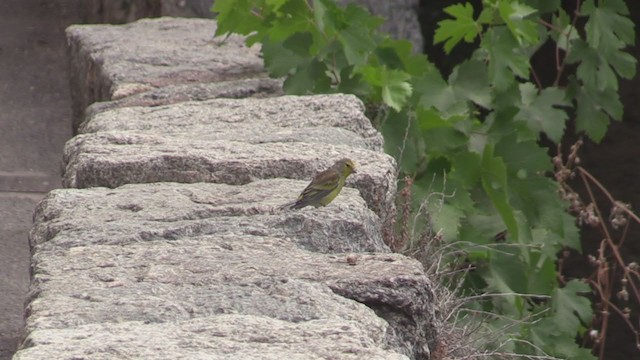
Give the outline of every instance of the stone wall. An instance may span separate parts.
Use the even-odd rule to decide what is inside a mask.
[[[200,359],[428,359],[436,335],[431,284],[417,261],[390,252],[384,240],[383,222],[394,216],[395,162],[382,151],[382,138],[365,117],[361,102],[351,95],[282,96],[280,82],[264,76],[258,49],[245,47],[241,38],[232,37],[225,42],[212,38],[216,26],[213,20],[158,18],[119,26],[105,25],[71,26],[67,31],[71,69],[75,136],[65,147],[63,183],[66,188],[53,191],[37,206],[30,238],[32,256],[30,293],[26,305],[26,336],[14,359],[111,358]],[[327,207],[283,211],[279,206],[294,199],[316,172],[347,156],[360,166],[338,198]]]

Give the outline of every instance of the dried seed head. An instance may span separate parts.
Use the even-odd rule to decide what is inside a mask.
[[[623,288],[623,289],[618,292],[617,291],[616,297],[620,300],[627,302],[629,298],[629,294],[627,290]]]

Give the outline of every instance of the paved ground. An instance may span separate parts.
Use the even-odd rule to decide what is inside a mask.
[[[79,22],[77,0],[0,0],[0,360],[10,358],[21,336],[23,302],[29,279],[29,252],[27,236],[34,207],[47,191],[60,186],[60,166],[63,143],[71,136],[70,106],[65,45],[64,28],[70,24]]]

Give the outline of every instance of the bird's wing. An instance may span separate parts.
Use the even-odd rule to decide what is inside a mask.
[[[316,189],[323,190],[329,189],[331,190],[335,188],[339,184],[340,178],[340,174],[337,170],[333,169],[328,169],[317,174],[307,188],[308,189],[312,187]]]
[[[332,192],[339,185],[340,175],[338,172],[332,169],[328,169],[316,175],[312,181],[301,193],[292,208],[300,208],[312,204],[316,204],[323,198]]]

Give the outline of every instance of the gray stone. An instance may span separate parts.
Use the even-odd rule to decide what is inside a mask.
[[[65,189],[52,191],[37,207],[30,239],[33,254],[31,295],[26,309],[28,337],[15,359],[32,359],[77,357],[106,358],[117,356],[167,358],[277,358],[296,356],[303,358],[427,358],[434,339],[431,285],[418,262],[397,254],[327,253],[337,251],[363,251],[363,237],[379,251],[388,251],[379,240],[378,220],[353,189],[346,188],[329,207],[284,211],[278,206],[290,199],[287,189],[305,184],[283,179],[259,181],[240,186],[213,184],[177,184],[165,183],[124,186],[116,189]],[[324,246],[310,246],[325,253],[311,252],[306,241],[315,234],[324,239]]]
[[[259,55],[259,47],[246,48],[243,37],[231,36],[225,40],[212,38],[217,28],[215,21],[204,19],[186,19],[160,18],[140,20],[134,23],[119,26],[105,25],[72,25],[67,30],[69,48],[71,88],[74,118],[74,129],[79,125],[85,108],[93,102],[119,99],[156,88],[187,83],[207,83],[258,76],[263,73],[263,62]]]
[[[285,143],[281,142],[253,144],[239,141],[221,140],[203,140],[196,133],[176,133],[169,136],[146,135],[136,132],[113,132],[109,131],[77,136],[68,142],[65,151],[65,169],[63,185],[70,188],[108,187],[113,188],[126,184],[162,182],[177,182],[184,183],[209,182],[239,185],[261,179],[280,178],[289,178],[309,181],[317,172],[325,169],[341,158],[349,157],[358,164],[358,172],[348,179],[347,185],[359,189],[368,206],[384,219],[393,211],[396,187],[395,176],[395,162],[389,155],[348,145],[335,145],[324,143],[320,140],[315,143]],[[289,190],[297,195],[299,190]]]
[[[200,101],[218,98],[257,98],[282,95],[282,81],[280,80],[259,77],[257,78],[234,80],[212,83],[185,84],[171,85],[161,88],[154,89],[117,100],[93,103],[86,109],[84,119],[90,118],[101,112],[118,108],[139,106],[154,107],[188,101]]]
[[[225,235],[246,236],[249,242],[251,236],[267,236],[292,239],[305,249],[326,252],[370,251],[389,252],[381,237],[380,220],[366,205],[355,189],[345,188],[332,204],[322,208],[306,208],[299,210],[282,210],[280,206],[295,199],[298,193],[306,186],[305,182],[283,179],[257,181],[241,186],[202,183],[190,184],[163,183],[126,185],[116,189],[96,188],[79,190],[69,189],[53,190],[37,207],[34,216],[34,224],[30,236],[32,251],[48,249],[61,249],[92,245],[124,245],[132,243],[155,241],[172,241],[194,236],[213,235]]]
[[[169,106],[124,108],[100,113],[87,119],[79,129],[80,133],[108,131],[144,131],[148,134],[175,136],[177,132],[204,139],[221,139],[241,141],[246,138],[257,138],[249,143],[288,141],[304,142],[311,139],[315,142],[320,142],[358,146],[377,151],[382,152],[383,139],[364,114],[364,106],[358,98],[352,95],[336,94],[332,95],[297,96],[284,96],[261,99],[216,99],[207,101],[182,103]],[[344,142],[339,133],[353,133],[352,139]],[[320,133],[305,138],[305,133],[319,128]],[[234,136],[232,132],[240,132],[240,136]]]
[[[266,316],[293,323],[338,317],[367,326],[379,321],[371,318],[370,309],[362,305],[377,298],[376,308],[387,305],[389,312],[411,310],[407,316],[416,316],[415,310],[429,311],[424,300],[413,299],[414,294],[430,292],[430,286],[419,263],[397,254],[360,254],[355,265],[347,263],[347,254],[320,254],[302,250],[289,240],[258,236],[220,236],[212,235],[173,241],[158,241],[120,245],[98,245],[74,247],[69,249],[39,250],[32,267],[33,279],[32,293],[36,294],[27,306],[27,330],[74,327],[93,323],[131,321],[162,322],[227,314]],[[397,299],[413,303],[400,304]]]
[[[354,322],[337,319],[320,320],[298,323],[292,323],[264,317],[243,315],[220,315],[220,316],[167,323],[124,322],[118,323],[93,324],[67,329],[37,330],[28,335],[27,341],[32,347],[21,350],[15,355],[14,360],[56,359],[83,359],[108,360],[116,358],[153,359],[200,359],[204,360],[245,359],[279,360],[283,359],[302,360],[329,359],[378,359],[383,360],[408,359],[407,356],[382,349],[370,335],[383,326],[379,325],[374,329],[366,329]]]

